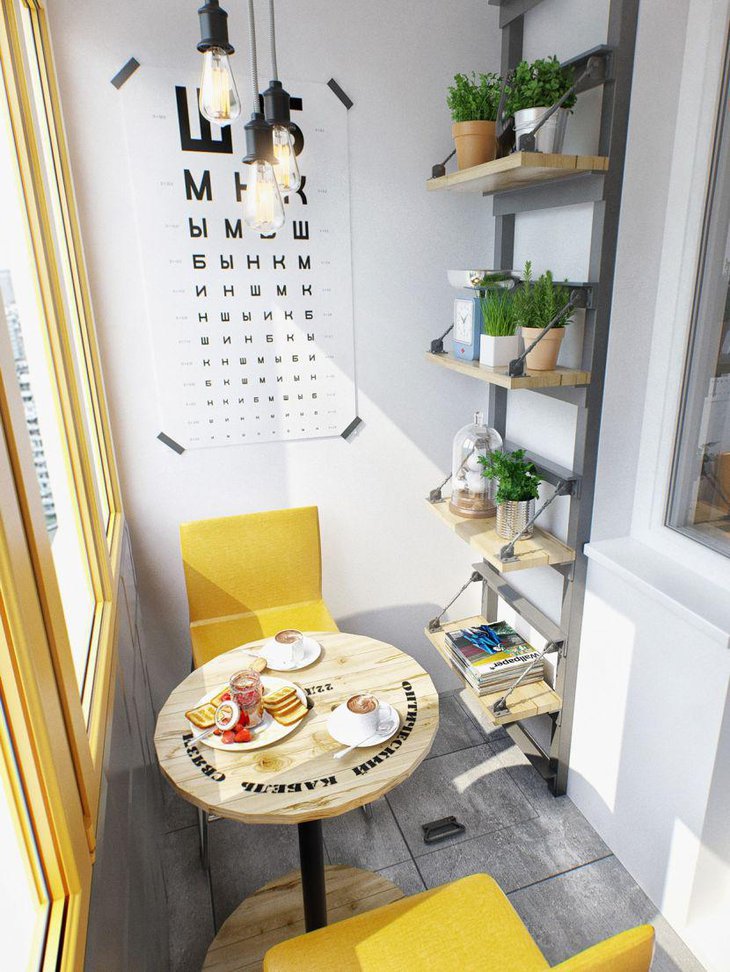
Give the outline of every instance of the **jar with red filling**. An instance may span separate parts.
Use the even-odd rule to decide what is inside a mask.
[[[232,700],[237,703],[242,713],[246,713],[248,717],[248,726],[252,728],[260,724],[263,718],[264,711],[263,706],[263,688],[259,674],[252,670],[243,670],[232,675],[229,682],[229,689]]]

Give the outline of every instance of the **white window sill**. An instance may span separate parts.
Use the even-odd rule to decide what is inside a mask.
[[[730,599],[727,589],[715,583],[706,576],[632,537],[624,537],[586,544],[584,551],[588,559],[611,571],[645,595],[663,604],[667,609],[688,621],[723,648],[730,648]]]

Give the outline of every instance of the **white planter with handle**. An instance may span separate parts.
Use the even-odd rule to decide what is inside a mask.
[[[569,112],[562,108],[556,111],[536,133],[536,151],[546,153],[562,153],[565,129]],[[521,109],[515,112],[515,141],[516,149],[519,150],[520,136],[532,131],[545,113],[549,110],[549,106]]]
[[[479,358],[480,364],[490,367],[501,367],[506,366],[519,355],[519,335],[505,336],[494,336],[482,334],[480,338],[480,353]]]

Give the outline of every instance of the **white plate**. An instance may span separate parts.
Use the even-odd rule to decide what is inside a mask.
[[[383,711],[381,723],[384,727],[379,733],[374,734],[365,741],[357,743],[362,737],[362,731],[358,726],[353,727],[342,724],[341,717],[342,711],[346,706],[345,702],[333,710],[328,720],[327,727],[329,734],[338,742],[346,745],[358,744],[357,748],[367,748],[379,745],[391,738],[398,730],[400,726],[400,716],[397,710],[387,702],[381,702],[380,706]]]
[[[287,665],[277,662],[268,660],[274,657],[274,651],[269,650],[271,643],[274,639],[268,639],[257,653],[266,660],[267,667],[273,671],[294,671],[302,669],[310,665],[319,658],[322,649],[320,643],[313,639],[304,635],[303,642],[303,646],[304,652],[302,660],[298,662],[293,662]]]
[[[239,752],[253,750],[267,746],[287,736],[297,728],[306,716],[289,726],[283,725],[275,720],[269,713],[265,711],[263,721],[256,727],[250,730],[252,737],[251,742],[224,744],[222,738],[212,733],[198,743],[225,752]],[[261,680],[266,695],[285,687],[293,687],[303,704],[307,705],[306,695],[303,689],[286,679],[279,678],[274,676],[262,675]],[[222,690],[219,686],[202,697],[195,706],[202,704],[215,696]],[[201,730],[188,723],[196,734]]]

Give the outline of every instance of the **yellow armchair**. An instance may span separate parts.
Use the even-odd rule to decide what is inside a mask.
[[[477,874],[361,914],[316,931],[283,942],[269,949],[264,959],[264,972],[300,972],[306,968],[322,972],[382,972],[386,970],[437,970],[447,972],[537,972],[551,968],[507,898],[493,879],[483,874]],[[603,942],[558,965],[561,972],[648,972],[653,954],[654,929],[650,926],[640,926]]]
[[[337,627],[322,598],[321,549],[317,507],[303,507],[184,523],[180,528],[181,546],[188,602],[194,665],[198,667],[217,655],[247,642],[270,636],[286,626],[313,631],[337,631]]]

